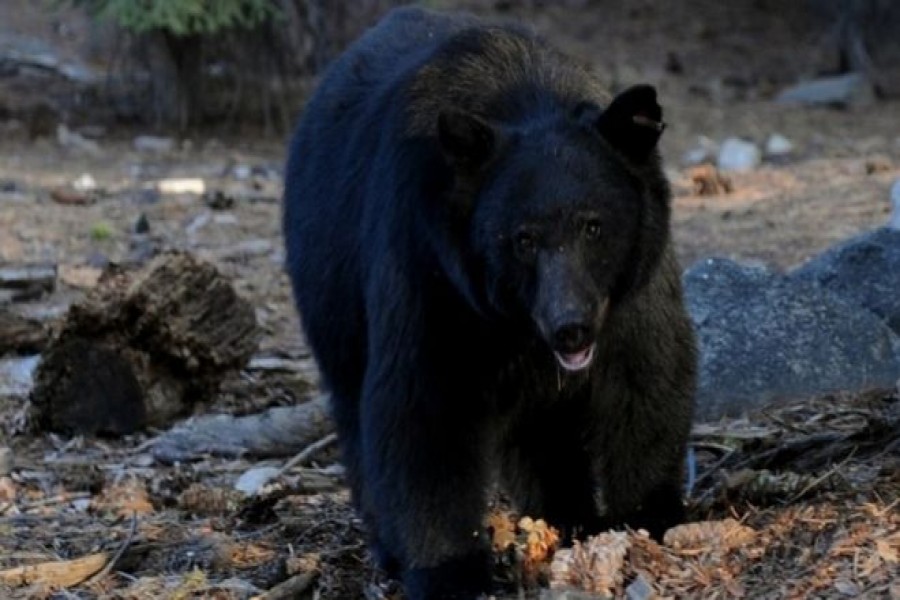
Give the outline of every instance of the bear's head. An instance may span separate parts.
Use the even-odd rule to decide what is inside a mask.
[[[539,114],[515,125],[497,124],[465,112],[445,109],[438,118],[438,139],[453,180],[450,202],[461,226],[455,242],[460,245],[468,281],[477,289],[469,296],[477,298],[482,310],[503,318],[528,320],[551,348],[563,369],[577,371],[590,366],[605,319],[649,280],[669,240],[669,194],[656,149],[663,126],[661,109],[651,86],[634,86],[616,97],[605,109],[589,103]]]

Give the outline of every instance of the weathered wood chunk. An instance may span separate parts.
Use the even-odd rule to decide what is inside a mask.
[[[252,306],[237,294],[229,281],[222,277],[214,266],[182,253],[161,255],[137,273],[110,266],[90,295],[70,309],[57,335],[51,341],[38,368],[32,398],[34,423],[40,428],[63,432],[125,434],[147,426],[163,426],[211,399],[224,376],[243,367],[257,347],[261,333]]]

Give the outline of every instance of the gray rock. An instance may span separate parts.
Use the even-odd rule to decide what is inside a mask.
[[[18,358],[0,359],[0,398],[9,397],[26,397],[33,387],[33,376],[41,356],[29,356]]]
[[[637,577],[629,584],[625,591],[627,600],[649,600],[655,596],[655,591],[651,584],[646,579],[643,574],[639,573]]]
[[[801,398],[829,392],[895,385],[900,373],[900,340],[874,313],[851,304],[817,284],[777,274],[760,267],[749,267],[724,259],[707,259],[692,266],[683,277],[688,308],[695,325],[701,351],[697,420],[714,420],[724,416],[737,416],[780,399]]]
[[[900,229],[882,228],[858,236],[827,250],[793,271],[790,276],[797,281],[810,281],[818,284],[851,304],[866,308],[881,318],[900,336]]]
[[[277,476],[279,472],[279,468],[275,467],[254,467],[243,473],[238,479],[234,485],[235,489],[248,495],[252,495],[256,493],[272,479]]]
[[[718,156],[717,164],[719,169],[725,171],[748,171],[757,167],[761,161],[761,153],[756,144],[734,137],[725,140],[721,146]]]
[[[782,91],[776,96],[775,101],[784,104],[829,105],[845,106],[872,93],[871,87],[863,74],[855,72],[842,75],[822,78],[797,84]]]

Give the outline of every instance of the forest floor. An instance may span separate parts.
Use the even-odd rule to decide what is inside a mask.
[[[627,3],[589,2],[586,8],[531,8],[517,13],[571,53],[590,62],[610,85],[647,80],[658,87],[668,126],[661,148],[675,189],[673,233],[683,265],[714,255],[761,262],[787,270],[837,242],[883,224],[889,215],[888,188],[900,175],[900,101],[869,98],[840,109],[785,106],[771,101],[777,90],[836,66],[824,28],[806,24],[799,3],[684,0],[665,4],[641,0]],[[128,598],[249,597],[294,576],[296,596],[327,599],[392,597],[396,589],[371,570],[361,526],[339,481],[316,486],[288,485],[279,495],[245,498],[231,489],[238,475],[252,467],[285,462],[216,458],[176,465],[157,465],[144,449],[153,432],[121,439],[65,438],[21,431],[24,402],[0,372],[0,420],[15,468],[0,474],[0,594],[4,597]],[[900,598],[900,451],[896,435],[900,404],[896,389],[794,400],[743,419],[698,424],[695,435],[699,477],[688,505],[695,520],[736,519],[742,526],[739,545],[731,543],[727,528],[697,533],[695,544],[655,545],[632,533],[626,559],[614,569],[609,590],[621,592],[639,577],[651,583],[660,597],[837,598]],[[51,296],[11,306],[14,311],[51,322],[93,287],[105,263],[135,261],[155,250],[182,249],[213,262],[254,305],[265,334],[258,354],[310,362],[281,265],[280,198],[285,141],[242,135],[196,135],[159,152],[135,150],[133,139],[144,131],[108,128],[93,144],[61,144],[55,135],[31,138],[19,124],[0,123],[0,264],[52,263],[58,266],[59,282]],[[731,177],[731,193],[700,194],[683,158],[703,136],[717,144],[734,135],[762,145],[774,133],[792,141],[792,152]],[[308,399],[316,377],[298,387],[296,373],[248,372],[227,383],[210,411],[243,415]],[[87,563],[60,563],[63,572],[109,568],[62,593],[13,568],[76,559]],[[153,183],[171,178],[195,178],[234,201],[216,204],[196,194],[157,194]],[[331,450],[316,456],[307,470],[327,467],[336,457]],[[37,34],[48,26],[38,20],[21,24]],[[149,233],[134,234],[139,221]]]

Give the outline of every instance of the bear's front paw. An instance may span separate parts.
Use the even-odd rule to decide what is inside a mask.
[[[491,581],[490,561],[486,553],[481,552],[447,560],[434,567],[408,569],[404,576],[404,585],[407,596],[412,600],[474,600],[482,597],[490,591]]]

